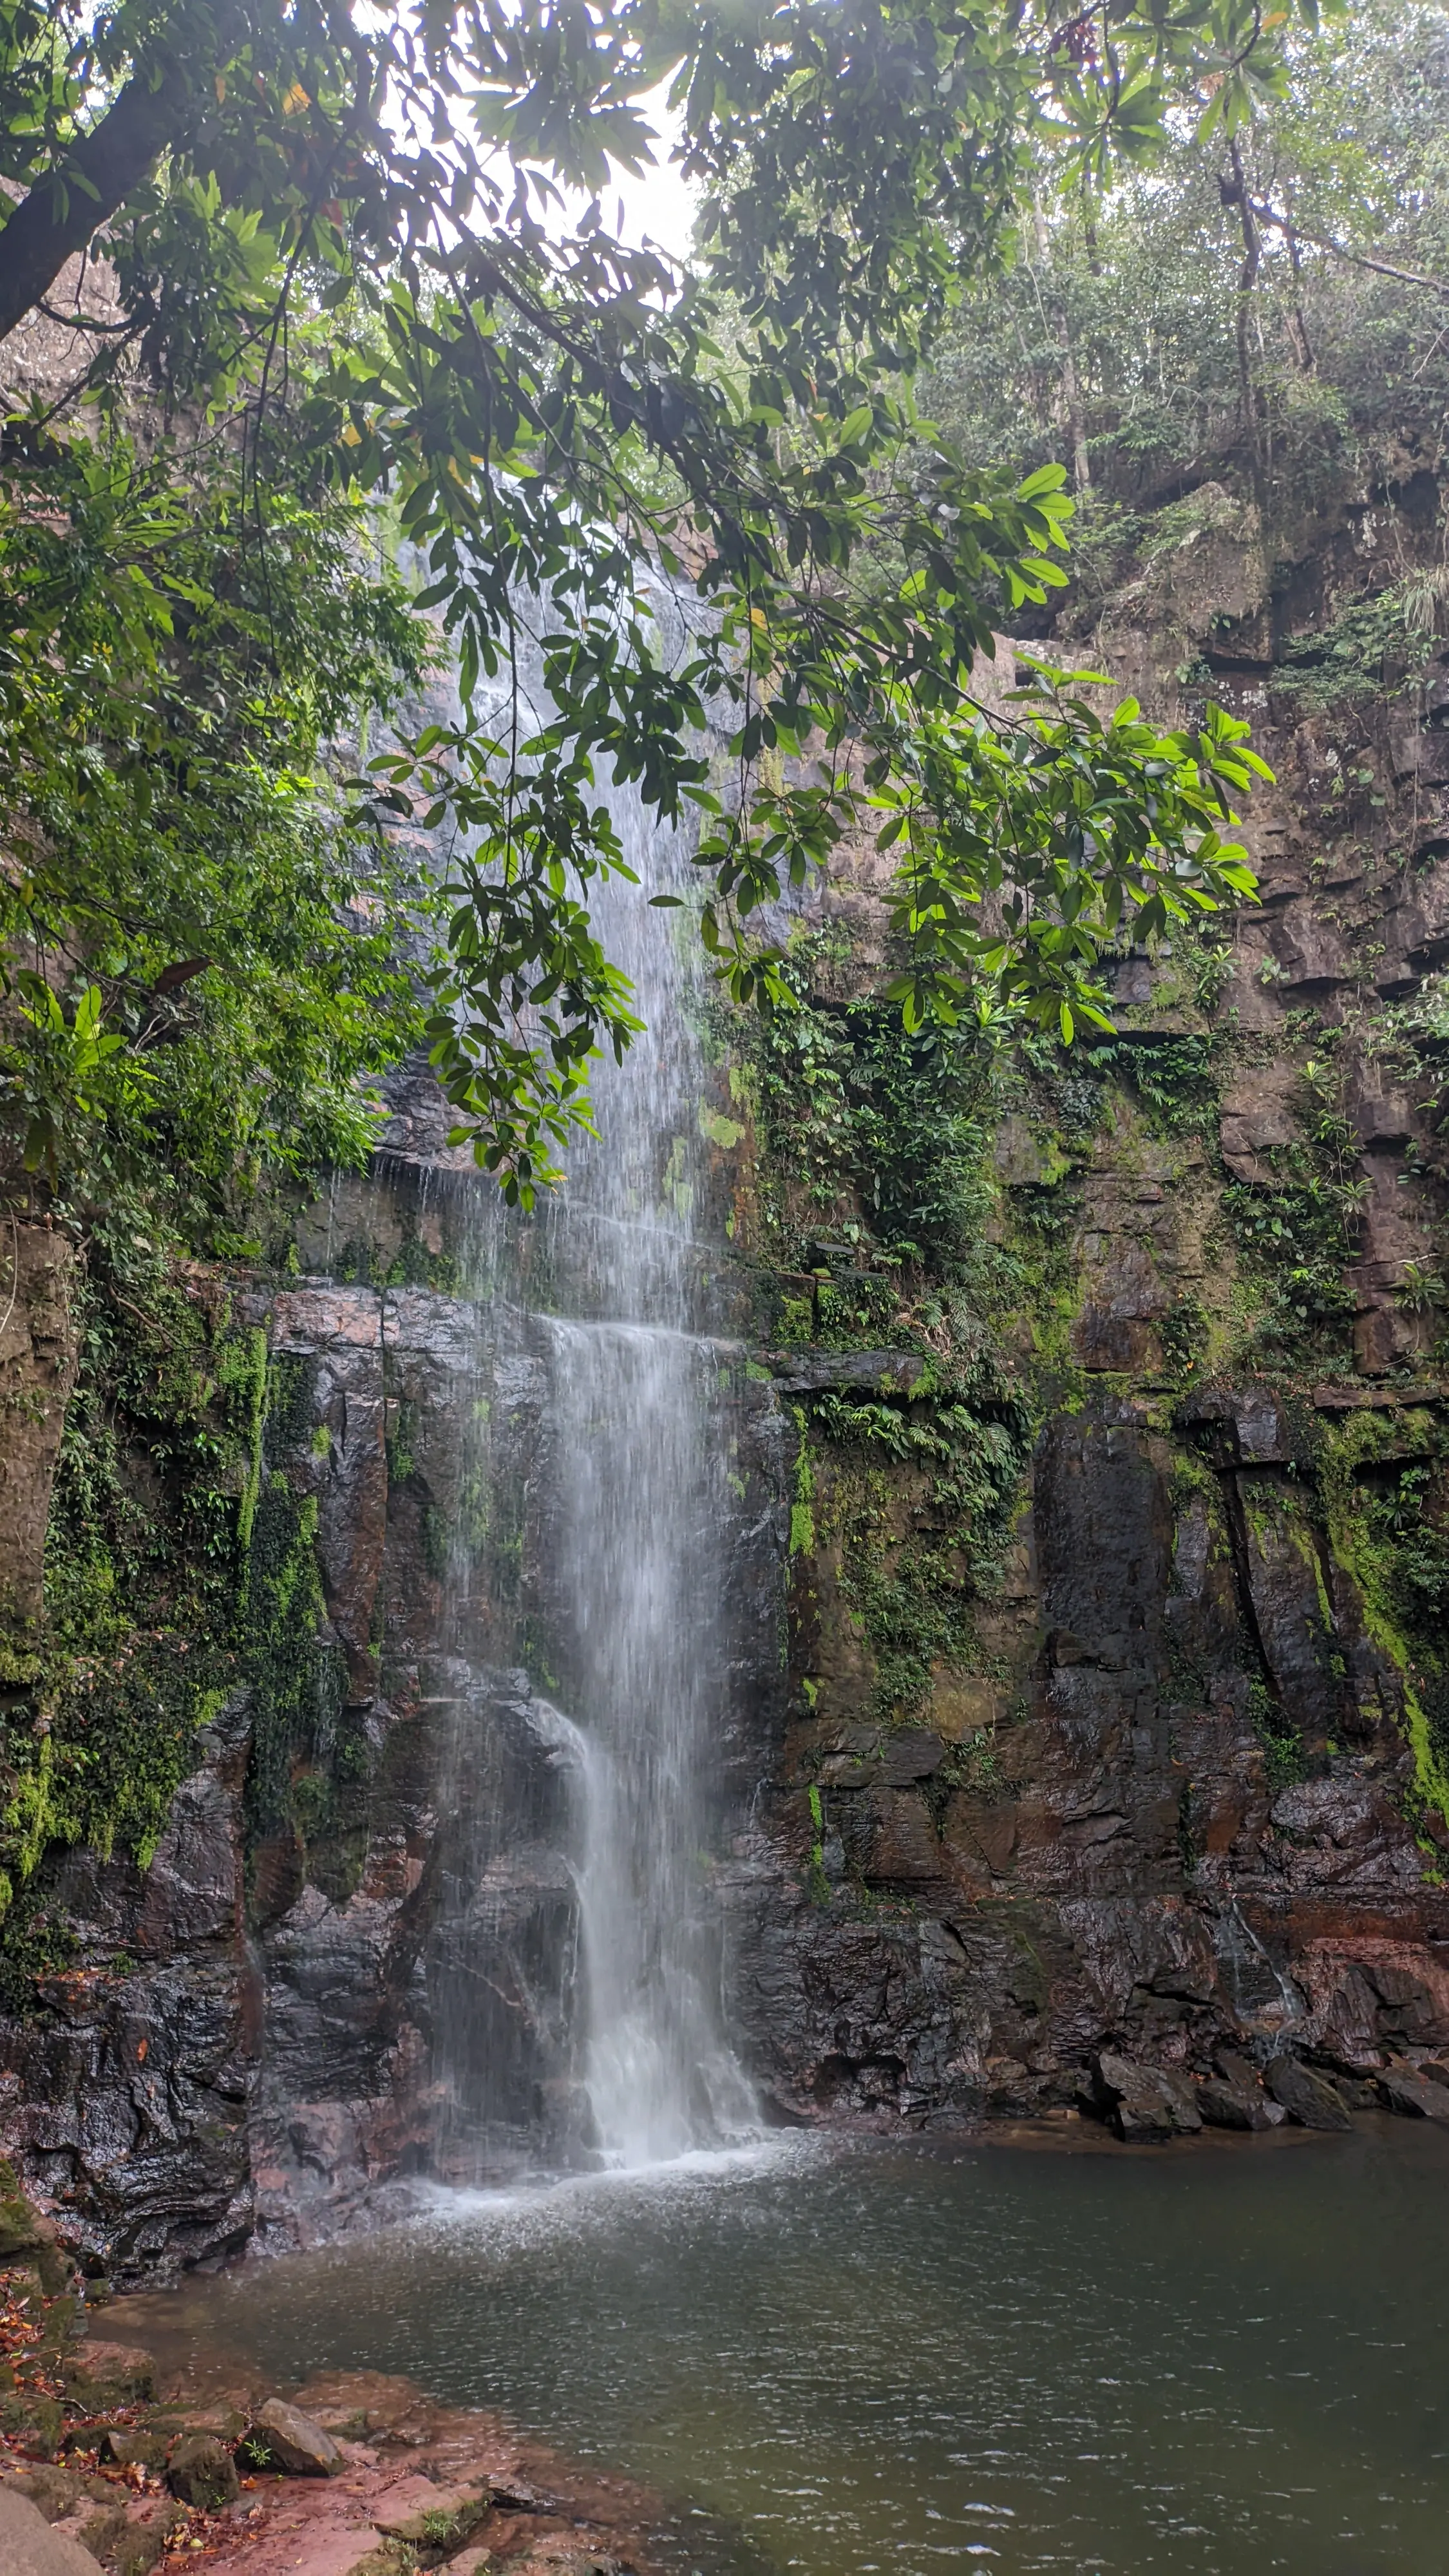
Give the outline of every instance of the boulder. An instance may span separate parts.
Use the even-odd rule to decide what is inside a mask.
[[[1272,2096],[1298,2125],[1321,2131],[1347,2131],[1353,2126],[1350,2111],[1335,2086],[1325,2077],[1290,2056],[1281,2055],[1271,2060],[1265,2069],[1265,2081]]]
[[[82,2545],[106,2568],[115,2572],[115,2576],[147,2576],[164,2553],[165,2529],[135,2522],[121,2503],[114,2501],[90,2517],[81,2527]]]
[[[61,2445],[65,2424],[65,2411],[60,2400],[39,2394],[32,2389],[21,2389],[0,2396],[0,2433],[21,2436],[28,2455],[53,2458]]]
[[[159,2469],[166,2464],[167,2442],[164,2434],[127,2423],[117,2423],[87,2428],[81,2438],[88,2444],[93,2440],[101,2458],[123,2466],[138,2466],[148,2469]]]
[[[1190,2083],[1180,2075],[1132,2061],[1112,2052],[1104,2052],[1093,2062],[1094,2094],[1109,2124],[1125,2142],[1161,2142],[1175,2136],[1197,2132],[1204,2124]]]
[[[1257,2087],[1237,2086],[1219,2078],[1209,2078],[1196,2088],[1197,2105],[1204,2123],[1217,2127],[1253,2131],[1262,2131],[1281,2125],[1287,2116],[1283,2107]]]
[[[1227,2084],[1236,2090],[1252,2092],[1259,2089],[1261,2080],[1259,2068],[1239,2052],[1228,2048],[1221,2048],[1215,2052],[1214,2063],[1216,2073]]]
[[[251,2413],[223,2399],[214,2399],[171,2410],[157,2420],[165,2423],[173,2441],[182,2435],[208,2434],[232,2450],[245,2434]],[[324,2424],[323,2430],[335,2432],[335,2426]],[[313,2411],[304,2407],[303,2412],[310,2415]]]
[[[27,2468],[16,2481],[17,2488],[48,2522],[58,2521],[72,2511],[85,2492],[86,2482],[77,2471],[58,2465],[43,2464]]]
[[[12,2484],[0,2484],[0,2564],[9,2576],[102,2576],[98,2563],[88,2550],[69,2536],[53,2531],[41,2511]]]
[[[256,2412],[244,2440],[248,2455],[291,2476],[334,2475],[344,2467],[343,2455],[329,2434],[311,2418],[279,2398],[272,2398]]]
[[[185,2503],[214,2513],[237,2499],[241,2488],[232,2452],[214,2435],[201,2432],[187,2435],[175,2446],[167,2464],[167,2481],[173,2493]]]
[[[126,2508],[114,2505],[94,2518],[81,2532],[82,2542],[113,2576],[146,2576],[163,2561],[170,2540],[186,2519],[180,2506],[169,2500]]]
[[[1390,2109],[1403,2115],[1449,2123],[1449,2088],[1406,2066],[1391,2066],[1376,2077],[1377,2088]]]

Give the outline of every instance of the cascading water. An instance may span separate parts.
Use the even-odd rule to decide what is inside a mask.
[[[671,925],[633,888],[606,892],[600,929],[633,981],[647,1033],[598,1083],[598,1138],[578,1157],[566,1198],[549,1218],[556,1293],[572,1283],[606,1311],[546,1323],[561,1450],[570,1464],[557,1504],[557,1571],[580,1736],[580,1918],[584,2031],[583,2075],[599,2149],[626,2165],[670,2156],[748,2125],[754,2106],[721,2035],[702,1910],[702,1856],[709,1843],[708,1743],[719,1692],[719,1567],[729,1519],[724,1459],[709,1434],[720,1365],[714,1344],[689,1330],[693,1169],[702,1073],[690,1020],[687,975]],[[650,833],[636,797],[617,792],[612,802],[626,856],[645,887],[661,884],[678,858],[670,837]]]
[[[438,2014],[442,2087],[452,2106],[449,2170],[467,2171],[467,2127],[487,2133],[519,2023],[563,2025],[566,2114],[543,2127],[612,2164],[639,2165],[741,2135],[754,2124],[754,2098],[723,2037],[709,1858],[719,1830],[718,1747],[729,1726],[732,1675],[724,1609],[733,1497],[720,1387],[734,1353],[709,1335],[700,1275],[709,1255],[694,1235],[704,1071],[693,1021],[690,967],[674,926],[685,917],[650,908],[647,895],[688,874],[678,837],[652,827],[635,793],[615,786],[607,796],[637,888],[617,881],[599,889],[595,923],[608,952],[630,975],[646,1029],[622,1064],[596,1068],[597,1134],[572,1153],[566,1187],[531,1226],[480,1207],[477,1251],[492,1292],[480,1315],[494,1357],[476,1477],[497,1499],[504,1481],[497,1389],[528,1383],[525,1438],[515,1438],[519,1661],[511,1703],[549,1778],[519,1836],[565,1850],[574,1901],[569,1932],[538,1933],[514,1942],[506,1979],[485,1957],[516,1900],[517,1868],[482,1812],[490,1795],[476,1690],[459,1698],[452,1787],[464,1829],[450,1903],[479,1926],[464,1972],[443,1979]]]
[[[598,2146],[611,2161],[634,2164],[669,2156],[748,2122],[751,2104],[719,2034],[701,1906],[701,1855],[709,1829],[702,1774],[709,1712],[711,1562],[724,1516],[711,1511],[713,1462],[703,1436],[713,1364],[708,1349],[676,1330],[632,1322],[556,1322],[551,1326],[560,1414],[576,1464],[560,1529],[560,1577],[574,1608],[579,1698],[581,1854],[578,1879],[586,2042],[582,2068]]]

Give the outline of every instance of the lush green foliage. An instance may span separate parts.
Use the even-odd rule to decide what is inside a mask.
[[[899,1721],[925,1704],[938,1668],[966,1663],[974,1642],[973,1603],[993,1591],[1031,1446],[1033,1426],[1027,1403],[1001,1382],[992,1364],[979,1356],[943,1370],[924,1359],[919,1383],[903,1397],[853,1398],[825,1393],[801,1407],[801,1426],[813,1440],[811,1539],[837,1541],[839,1588],[872,1655],[872,1713],[883,1722]],[[908,1476],[890,1476],[885,1461]]]
[[[787,1268],[809,1268],[860,1252],[887,1266],[882,1288],[888,1309],[895,1301],[888,1274],[902,1263],[928,1262],[947,1271],[964,1250],[981,1211],[978,1169],[986,1137],[978,1115],[993,1077],[994,1049],[990,1033],[976,1026],[904,1028],[899,1012],[873,993],[831,1000],[831,940],[800,941],[780,969],[792,1005],[759,1024],[753,1053],[768,1177],[777,1194],[770,1202],[771,1252]],[[826,1338],[835,1339],[833,1307],[865,1296],[870,1283],[853,1272],[821,1288]],[[856,1327],[842,1335],[848,1343],[870,1338]],[[820,1254],[820,1236],[837,1238],[833,1249]]]
[[[225,439],[170,436],[143,449],[115,423],[58,442],[39,436],[12,448],[0,496],[0,713],[13,864],[0,879],[0,940],[10,993],[0,1053],[9,1160],[40,1176],[83,1232],[120,1190],[147,1184],[154,1216],[196,1247],[245,1241],[262,1172],[307,1178],[328,1162],[357,1162],[376,1132],[360,1077],[384,1070],[422,1026],[401,952],[411,891],[377,836],[348,831],[316,768],[326,739],[391,702],[422,670],[425,636],[394,578],[367,567],[360,511],[322,488],[306,491],[293,457],[253,488]]]
[[[331,477],[345,507],[390,490],[459,658],[463,715],[383,763],[383,803],[461,826],[451,904],[452,964],[430,1029],[436,1065],[482,1155],[524,1199],[583,1106],[582,1070],[597,1038],[626,1045],[635,1017],[588,920],[588,886],[622,856],[595,774],[611,766],[667,820],[701,808],[706,936],[736,997],[780,1001],[777,957],[753,926],[784,881],[800,884],[852,827],[900,840],[906,1009],[947,1024],[984,974],[1067,1026],[1103,936],[1134,910],[1145,928],[1247,882],[1227,822],[1248,768],[1227,727],[1163,741],[1130,713],[1103,720],[1077,695],[1049,696],[1001,723],[973,695],[973,665],[995,625],[1060,584],[1061,478],[982,471],[916,420],[906,380],[966,275],[996,260],[1031,143],[1100,184],[1162,142],[1174,101],[1223,134],[1282,79],[1277,35],[1241,0],[1194,0],[1171,15],[1112,0],[1094,21],[954,0],[808,0],[730,15],[634,0],[594,12],[533,0],[514,13],[181,0],[102,12],[8,0],[0,19],[0,172],[26,194],[6,219],[0,329],[49,289],[64,251],[95,234],[114,262],[121,308],[90,369],[92,389],[115,395],[138,360],[176,398],[233,421],[259,494],[279,437]],[[637,100],[670,74],[685,168],[708,184],[704,263],[693,281],[609,236],[599,205],[610,159],[635,159],[645,132]],[[638,573],[647,555],[707,606],[682,660],[666,647]],[[697,737],[707,707],[729,725],[731,775],[709,779]],[[328,363],[293,366],[299,315],[326,312]],[[864,605],[847,576],[862,551],[901,570]],[[529,627],[552,712],[530,700],[522,669]],[[559,185],[590,197],[546,228]]]
[[[1021,471],[1061,457],[1090,485],[1095,507],[1076,549],[1087,589],[1111,584],[1135,555],[1164,549],[1186,532],[1171,511],[1194,512],[1193,490],[1212,474],[1244,483],[1277,537],[1292,538],[1304,509],[1346,473],[1392,463],[1400,440],[1435,442],[1449,389],[1440,287],[1449,237],[1449,98],[1442,9],[1416,0],[1363,0],[1345,20],[1285,38],[1285,81],[1231,136],[1181,133],[1174,152],[1148,174],[1125,173],[1110,191],[1041,188],[1038,219],[1021,227],[1016,265],[972,292],[934,350],[923,399],[970,454]],[[1407,624],[1423,623],[1422,603],[1409,596]]]
[[[58,1841],[150,1855],[175,1788],[193,1765],[195,1732],[238,1679],[234,1607],[257,1486],[267,1356],[259,1335],[236,1330],[225,1308],[192,1287],[146,1245],[143,1209],[132,1203],[111,1236],[96,1245],[80,1312],[83,1376],[67,1417],[48,1539],[45,1622],[7,1654],[6,1683],[28,1703],[8,1713],[0,1845],[4,1904],[22,1899],[19,1919],[32,1951],[44,1928],[25,1892],[48,1845]]]
[[[295,1765],[331,1750],[341,1693],[336,1651],[322,1640],[323,1607],[314,1550],[316,1503],[297,1496],[276,1463],[294,1432],[296,1385],[268,1359],[263,1334],[238,1324],[212,1273],[181,1271],[147,1240],[145,1204],[126,1201],[94,1241],[79,1313],[83,1367],[66,1423],[48,1535],[44,1621],[2,1652],[6,1723],[0,1770],[0,1992],[12,2006],[29,2006],[29,1978],[68,1956],[68,1932],[42,1861],[60,1845],[150,1862],[176,1789],[195,1765],[197,1733],[238,1689],[249,1693],[253,1751],[248,1780],[248,1824],[260,1833],[291,1817]]]

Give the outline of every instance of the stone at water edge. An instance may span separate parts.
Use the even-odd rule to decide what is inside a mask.
[[[1209,2078],[1196,2088],[1197,2105],[1204,2123],[1211,2126],[1258,2132],[1280,2126],[1288,2116],[1284,2108],[1257,2088],[1240,2088],[1218,2078]]]
[[[131,2424],[87,2426],[79,2438],[88,2446],[93,2442],[100,2458],[122,2466],[138,2466],[148,2469],[160,2469],[165,2466],[168,2444],[164,2434]]]
[[[533,2486],[520,2476],[510,2476],[505,2479],[489,2479],[494,2504],[500,2511],[546,2514],[558,2513],[566,2510],[561,2502]]]
[[[271,2465],[292,2476],[335,2476],[345,2465],[342,2453],[330,2435],[300,2410],[275,2397],[256,2411],[241,2448],[249,2455],[258,2455]]]
[[[1112,2052],[1101,2053],[1093,2063],[1095,2097],[1107,2120],[1124,2142],[1163,2142],[1177,2135],[1196,2133],[1204,2124],[1190,2083],[1180,2076],[1132,2061]]]
[[[6,2576],[101,2576],[99,2563],[86,2549],[68,2535],[54,2531],[36,2506],[13,2486],[0,2484],[0,2567]]]
[[[187,2504],[213,2513],[236,2501],[241,2489],[234,2458],[224,2443],[211,2434],[197,2433],[185,2437],[173,2448],[167,2466],[167,2481],[173,2493]]]
[[[1264,2070],[1264,2080],[1272,2096],[1299,2125],[1325,2132],[1351,2131],[1353,2119],[1341,2095],[1328,2079],[1294,2058],[1285,2055],[1273,2058]]]
[[[424,2565],[450,2557],[474,2536],[491,2511],[491,2491],[485,2482],[463,2488],[432,2487],[424,2479],[408,2479],[404,2491],[373,2516],[375,2527],[383,2537],[415,2549]]]
[[[524,2559],[509,2562],[508,2576],[627,2576],[627,2572],[618,2560],[563,2536],[554,2537],[536,2545]]]
[[[105,2481],[60,2464],[35,2463],[26,2465],[14,2478],[13,2485],[42,2515],[47,2522],[55,2523],[76,2512],[88,2498],[92,2503],[111,2504],[115,2502],[116,2489]]]
[[[1377,2087],[1390,2109],[1403,2115],[1423,2117],[1436,2122],[1449,2123],[1449,2088],[1405,2066],[1391,2066],[1376,2076]]]

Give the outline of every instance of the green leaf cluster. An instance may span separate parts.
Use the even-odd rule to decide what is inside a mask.
[[[245,912],[264,908],[298,818],[277,766],[286,739],[308,740],[307,666],[348,678],[347,616],[378,595],[356,572],[369,512],[386,502],[425,573],[414,614],[439,614],[458,668],[459,721],[415,728],[371,770],[357,811],[450,837],[449,953],[428,1032],[435,1066],[480,1157],[526,1203],[586,1109],[588,1056],[636,1035],[629,995],[590,927],[590,887],[622,864],[601,778],[633,782],[662,823],[697,823],[704,940],[736,1001],[786,1007],[769,909],[862,830],[899,852],[896,923],[909,956],[897,996],[912,1027],[950,1023],[992,981],[1065,1033],[1101,1008],[1094,961],[1121,920],[1153,927],[1248,890],[1231,811],[1254,769],[1226,718],[1171,736],[1051,678],[1004,719],[978,683],[995,631],[1060,588],[1068,506],[1058,471],[985,468],[917,415],[909,380],[963,284],[1001,263],[1032,152],[1097,187],[1166,142],[1181,111],[1226,135],[1282,83],[1282,31],[1238,0],[1032,13],[984,0],[791,0],[777,9],[526,0],[517,8],[282,6],[279,0],[125,0],[108,12],[11,0],[0,11],[0,172],[10,183],[0,330],[53,286],[61,253],[94,237],[113,265],[115,317],[95,319],[81,387],[123,425],[148,381],[173,426],[198,420],[233,474],[228,525],[187,555],[199,481],[163,441],[149,482],[74,424],[66,396],[16,412],[9,451],[22,461],[9,575],[19,646],[9,713],[26,765],[50,739],[66,756],[53,796],[22,776],[11,837],[67,838],[88,729],[79,697],[49,691],[48,487],[98,475],[102,703],[114,728],[149,663],[177,671],[202,710],[214,604],[249,633],[271,730],[253,776],[249,733],[209,746],[163,707],[133,735],[136,774],[157,785],[167,904],[193,870],[178,792],[229,815],[225,876],[272,830]],[[648,137],[640,102],[668,76],[682,160],[707,191],[692,275],[610,233],[601,202],[611,162],[637,166]],[[129,1043],[107,1060],[112,1123],[143,1124],[161,1078],[131,952],[113,942],[105,974],[79,969]],[[206,957],[233,993],[271,949],[205,903],[160,972]],[[55,1159],[99,1092],[96,1066],[61,1119],[32,1118],[30,1152]],[[302,508],[290,560],[323,566],[276,607],[280,496]],[[323,1020],[354,1032],[345,964],[322,956]],[[367,654],[394,671],[405,648],[375,627],[344,700],[373,699]],[[96,829],[139,834],[131,775],[106,757],[123,808]],[[262,1144],[300,1162],[312,1143],[301,1111]],[[341,1124],[342,1046],[316,1083]],[[144,909],[122,858],[121,941]],[[297,860],[316,943],[328,900]],[[373,982],[386,1045],[400,1007]]]
[[[426,640],[396,576],[366,560],[364,514],[325,490],[306,494],[293,457],[254,490],[225,438],[175,435],[145,447],[117,422],[11,448],[0,475],[0,741],[10,863],[0,876],[0,1156],[85,1232],[122,1191],[145,1188],[156,1220],[195,1248],[247,1242],[263,1177],[306,1183],[324,1165],[362,1160],[376,1137],[375,1079],[422,1029],[405,944],[428,902],[387,847],[349,827],[322,760],[329,736],[389,704],[423,674]]]

